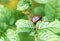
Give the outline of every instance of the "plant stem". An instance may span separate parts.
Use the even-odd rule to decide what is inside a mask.
[[[36,28],[34,29],[35,33],[35,37],[34,35],[35,41],[38,41],[37,30],[39,29]]]
[[[36,34],[35,37],[35,41],[37,41],[38,40]]]

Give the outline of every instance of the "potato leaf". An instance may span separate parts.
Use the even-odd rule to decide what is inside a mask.
[[[17,26],[17,31],[20,32],[30,32],[34,27],[33,22],[32,22],[28,20],[20,19],[21,20],[16,20],[18,21],[14,24]]]
[[[11,25],[13,24],[15,20],[14,19],[13,15],[12,15],[10,10],[8,10],[10,9],[4,6],[5,5],[0,5],[0,21],[3,22],[4,22]]]
[[[39,30],[38,33],[38,40],[41,39],[43,41],[60,41],[60,36],[59,36],[52,32],[46,29],[44,30]]]
[[[29,6],[30,8],[32,1],[31,3],[32,0],[31,1],[25,0],[21,0],[18,2],[17,9],[17,10],[22,11],[27,10],[25,9],[29,9]]]
[[[55,18],[60,20],[60,11],[59,13],[60,9],[60,0],[49,0],[47,4],[45,4],[45,14],[48,20],[50,21],[54,21],[55,19]]]

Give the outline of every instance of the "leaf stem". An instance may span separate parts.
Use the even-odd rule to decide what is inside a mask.
[[[38,41],[37,30],[39,29],[36,28],[34,29],[35,33],[35,37],[34,35],[35,41]]]

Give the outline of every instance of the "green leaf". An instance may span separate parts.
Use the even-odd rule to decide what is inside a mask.
[[[15,20],[12,14],[11,15],[11,10],[10,12],[9,8],[5,7],[4,5],[0,5],[0,21],[3,22],[4,22],[11,25],[13,24]]]
[[[6,33],[7,38],[11,41],[20,41],[20,39],[17,33],[15,33],[17,32],[12,29],[8,29]]]
[[[40,30],[41,28],[56,27],[56,28],[60,28],[59,25],[60,25],[60,21],[56,19],[55,19],[55,21],[52,22],[44,22],[44,21],[40,21],[36,23],[39,24]],[[39,24],[40,23],[40,24]]]
[[[17,26],[17,32],[30,32],[34,27],[33,22],[32,22],[29,20],[19,19],[21,20],[16,20],[18,21],[14,24]]]
[[[57,35],[50,31],[46,29],[44,30],[39,30],[38,33],[38,39],[41,39],[43,41],[60,41],[60,36]]]
[[[22,11],[23,11],[30,8],[32,2],[31,1],[33,0],[27,1],[29,0],[21,0],[18,2],[17,9],[17,10]]]
[[[60,33],[59,29],[60,31],[60,21],[58,20],[54,20],[56,21],[50,22],[38,21],[36,25],[36,27],[39,27],[39,29],[47,29],[53,32],[54,33]]]
[[[0,37],[0,41],[5,41],[3,37]]]
[[[6,31],[8,27],[6,23],[0,22],[0,32],[6,32]]]
[[[0,41],[9,41],[9,40],[5,34],[6,33],[2,33],[2,35],[0,37]],[[1,32],[0,31],[0,33],[1,33]]]
[[[50,21],[54,21],[55,18],[60,20],[60,0],[49,0],[47,4],[45,6],[45,14],[48,20]]]

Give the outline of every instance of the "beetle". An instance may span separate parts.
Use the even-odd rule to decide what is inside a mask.
[[[41,21],[42,17],[41,15],[35,15],[37,16],[33,16],[32,21],[35,25],[40,19]]]

